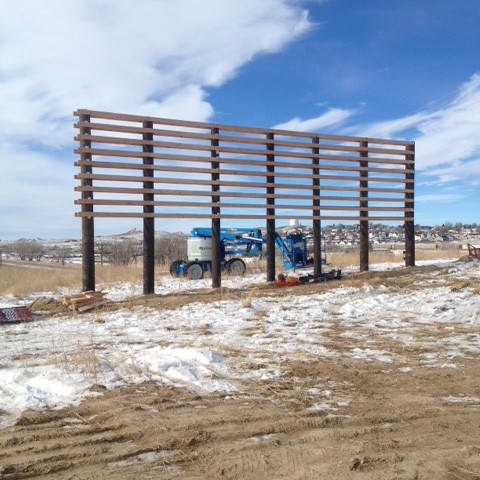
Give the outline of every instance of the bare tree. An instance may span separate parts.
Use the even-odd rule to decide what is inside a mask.
[[[178,259],[185,259],[187,255],[187,237],[183,235],[162,235],[155,239],[155,260],[158,265],[169,265],[174,261]]]
[[[67,247],[62,245],[58,245],[53,247],[50,252],[51,257],[57,262],[62,264],[63,265],[64,265],[66,260],[70,255],[70,251]]]
[[[21,260],[27,260],[31,261],[36,260],[38,261],[42,259],[46,252],[45,246],[40,242],[33,240],[22,239],[14,242],[13,247],[14,252],[16,253]]]
[[[136,257],[140,254],[140,245],[132,240],[121,240],[123,241],[115,242],[111,243],[109,250],[110,250],[111,254],[110,258],[112,263],[118,265],[123,265],[127,266],[131,263],[135,261]]]

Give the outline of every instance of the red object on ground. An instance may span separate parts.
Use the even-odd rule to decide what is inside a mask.
[[[12,323],[23,322],[28,321],[32,319],[33,315],[29,308],[25,306],[18,307],[14,307],[0,308],[0,324],[5,323]]]
[[[474,246],[470,244],[467,244],[467,246],[469,251],[469,255],[470,257],[480,259],[480,248]]]
[[[286,276],[281,275],[276,281],[275,284],[276,287],[285,286],[291,286],[300,285],[300,281],[297,277],[289,276],[284,277]]]

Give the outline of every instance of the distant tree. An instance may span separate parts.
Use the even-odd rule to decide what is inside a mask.
[[[44,256],[46,252],[46,248],[42,243],[35,240],[22,239],[13,243],[13,250],[16,254],[22,261],[25,260],[33,261],[34,260],[40,261]]]
[[[454,226],[453,222],[449,221],[445,221],[447,222],[444,222],[443,226],[445,230],[450,230],[454,228]]]
[[[3,252],[3,254],[7,256],[16,254],[15,244],[12,242],[6,242],[1,244],[1,248]]]
[[[58,245],[53,247],[49,253],[50,253],[52,259],[61,264],[64,265],[66,260],[70,255],[70,251],[66,246],[62,245]]]
[[[115,242],[111,243],[109,250],[111,254],[110,257],[112,263],[118,265],[123,265],[127,266],[133,262],[140,253],[140,245],[132,240],[121,240],[123,241]]]
[[[96,255],[99,256],[101,265],[102,265],[109,260],[108,259],[111,254],[111,242],[100,241],[96,242],[95,247]]]
[[[169,265],[174,261],[178,259],[186,259],[187,253],[187,237],[183,235],[162,235],[155,239],[155,260],[158,265]]]

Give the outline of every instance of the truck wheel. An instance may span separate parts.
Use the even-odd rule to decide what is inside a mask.
[[[181,277],[183,274],[181,266],[183,265],[184,267],[185,263],[183,260],[175,260],[170,266],[170,274],[174,277]]]
[[[198,280],[203,278],[204,274],[204,272],[202,267],[200,263],[194,261],[186,264],[184,272],[184,275],[188,278],[192,280]]]
[[[227,271],[230,274],[236,276],[243,276],[246,270],[246,266],[244,262],[244,261],[239,258],[236,258],[229,260],[226,265]]]

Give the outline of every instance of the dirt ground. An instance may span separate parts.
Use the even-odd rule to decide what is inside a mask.
[[[428,335],[439,343],[429,342],[420,348],[386,339],[380,348],[394,352],[401,348],[402,360],[389,364],[352,358],[342,355],[319,359],[300,357],[280,364],[283,375],[275,380],[244,382],[238,386],[241,393],[215,394],[189,391],[146,383],[108,391],[99,386],[93,388],[102,395],[86,400],[78,406],[57,410],[24,413],[13,427],[0,429],[0,476],[1,480],[28,479],[112,480],[175,479],[250,479],[254,480],[301,479],[476,480],[480,480],[480,358],[473,356],[457,361],[457,369],[427,366],[421,362],[422,356],[442,348],[440,340],[448,333],[448,325],[439,324],[428,328]],[[340,326],[329,334],[329,348],[340,352],[353,346],[354,339],[345,336]],[[323,409],[318,404],[318,396],[309,393],[322,390],[327,404],[329,388],[335,391],[335,408]],[[465,335],[478,335],[478,327],[465,327]]]
[[[460,397],[466,391],[480,396],[480,386],[478,382],[479,361],[465,362],[460,370],[427,368],[408,374],[393,369],[385,370],[385,365],[350,359],[326,359],[320,363],[302,362],[281,365],[288,375],[281,381],[243,385],[245,393],[235,396],[191,393],[178,389],[167,389],[148,383],[112,391],[83,402],[80,406],[57,411],[24,413],[15,426],[0,430],[0,478],[6,480],[33,478],[38,479],[295,479],[466,479],[480,479],[480,406]],[[325,385],[332,384],[343,398],[334,414],[310,409],[311,402],[304,388],[318,384],[320,379]]]

